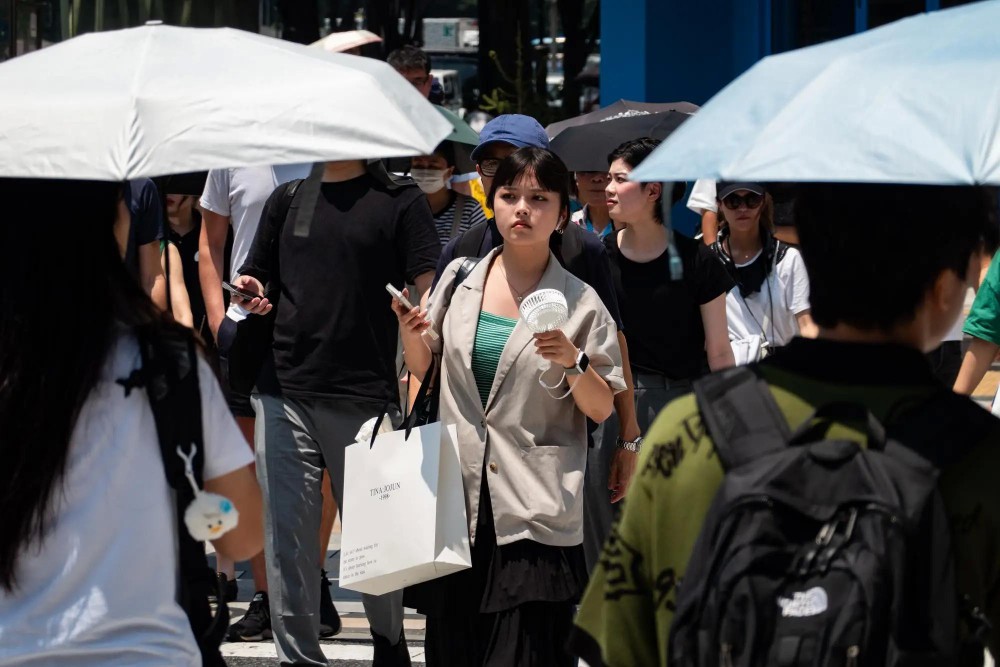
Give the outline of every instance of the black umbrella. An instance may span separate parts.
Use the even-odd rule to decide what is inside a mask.
[[[546,131],[550,139],[555,138],[559,133],[568,128],[600,122],[615,118],[621,118],[630,116],[660,113],[674,111],[686,114],[691,114],[697,112],[700,107],[688,102],[651,103],[620,100],[608,106],[595,111],[551,124],[547,126]]]
[[[550,149],[563,160],[571,171],[606,171],[609,166],[607,158],[612,151],[626,141],[646,137],[662,140],[668,136],[683,122],[689,118],[689,114],[671,111],[661,113],[630,116],[568,128],[561,132],[550,143]]]

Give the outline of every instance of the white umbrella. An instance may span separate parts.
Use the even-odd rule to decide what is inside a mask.
[[[429,154],[454,128],[415,88],[385,63],[371,59],[338,54],[232,29],[200,29],[150,25],[126,30],[88,34],[0,64],[0,176],[116,180],[220,168]]]
[[[349,30],[351,31],[336,32],[332,33],[320,40],[315,42],[310,46],[320,47],[329,52],[343,52],[369,44],[383,42],[382,38],[372,32],[365,30]]]
[[[843,181],[942,184],[1000,184],[1000,57],[1000,2],[992,1],[912,17],[866,33],[764,59],[714,97],[662,144],[632,175],[642,181],[675,181],[699,178],[765,181]]]

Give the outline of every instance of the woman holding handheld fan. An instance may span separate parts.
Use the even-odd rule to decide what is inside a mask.
[[[416,606],[427,615],[426,653],[428,665],[466,665],[555,666],[576,664],[563,649],[571,627],[573,611],[587,579],[583,553],[583,481],[587,450],[586,418],[602,422],[612,413],[614,394],[625,389],[615,323],[592,288],[565,271],[549,250],[549,237],[569,214],[569,174],[560,159],[546,150],[527,146],[514,153],[500,164],[488,197],[505,244],[482,259],[459,285],[455,279],[464,259],[454,260],[429,298],[428,310],[408,309],[395,299],[392,305],[399,319],[407,367],[422,380],[436,356],[440,359],[441,422],[456,425],[472,551],[472,568],[429,583]],[[565,295],[569,318],[559,329],[535,334],[519,316],[519,305],[533,293],[550,288]],[[438,334],[438,341],[422,334],[427,330]]]

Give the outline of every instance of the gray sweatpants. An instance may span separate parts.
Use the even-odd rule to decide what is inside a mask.
[[[345,447],[353,442],[361,425],[379,412],[377,408],[342,399],[312,399],[254,395],[252,401],[256,416],[255,441],[258,479],[264,496],[265,548],[272,626],[278,657],[282,665],[328,665],[319,645],[319,568],[316,557],[321,548],[318,541],[322,507],[321,486],[324,466],[329,470],[335,497],[342,514],[350,509],[343,506]],[[402,591],[380,596],[363,595],[362,600],[372,632],[395,644],[401,633],[403,620]]]

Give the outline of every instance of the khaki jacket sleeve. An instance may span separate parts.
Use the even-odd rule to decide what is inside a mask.
[[[458,258],[447,265],[435,287],[428,297],[427,318],[431,323],[430,330],[437,335],[436,339],[428,335],[424,336],[425,341],[433,354],[438,355],[442,354],[443,344],[442,331],[444,322],[454,291],[454,284],[457,272],[464,258]]]
[[[596,326],[591,329],[583,346],[592,366],[599,375],[607,381],[614,394],[622,392],[626,389],[622,365],[622,356],[617,334],[617,327],[609,315],[607,319],[602,321]]]

